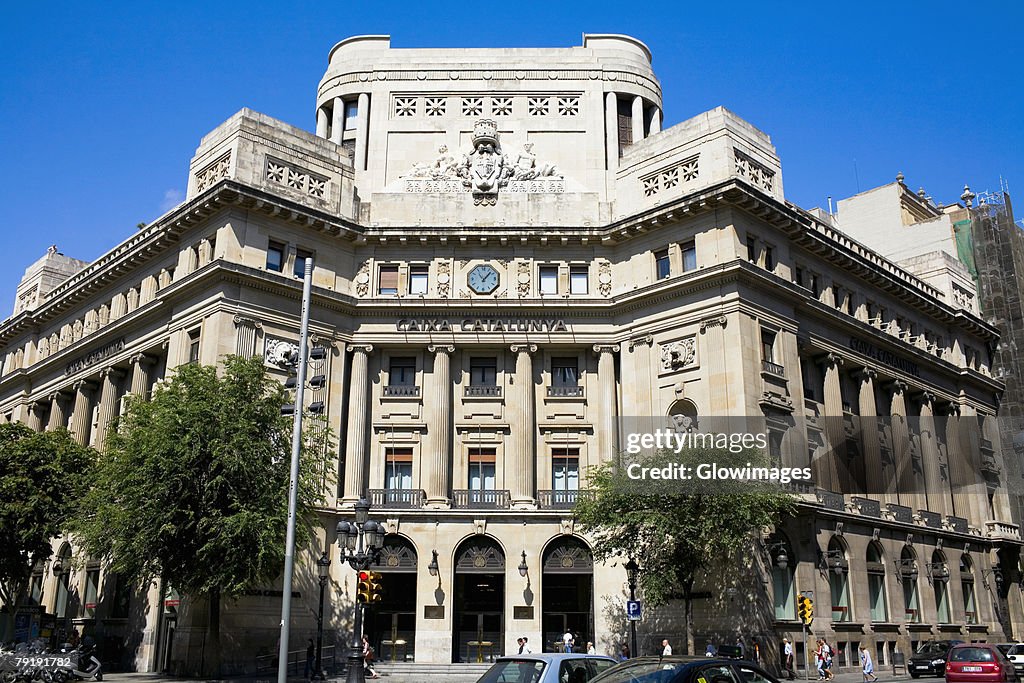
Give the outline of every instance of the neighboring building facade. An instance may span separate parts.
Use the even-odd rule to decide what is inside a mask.
[[[386,598],[370,610],[366,624],[380,656],[427,662],[473,661],[512,649],[518,635],[547,650],[568,628],[610,653],[626,639],[623,567],[595,564],[570,511],[590,466],[613,459],[622,444],[621,416],[761,416],[770,432],[773,457],[814,470],[817,489],[801,493],[799,513],[757,542],[757,551],[701,581],[696,608],[698,639],[743,639],[771,663],[782,636],[801,640],[795,596],[813,590],[818,608],[812,631],[839,645],[840,663],[855,663],[856,644],[868,641],[881,665],[919,640],[947,635],[1001,642],[1024,627],[1018,568],[1019,529],[1011,520],[992,420],[1002,386],[989,370],[996,329],[978,317],[972,298],[958,295],[956,276],[931,284],[873,252],[784,198],[781,165],[768,136],[720,107],[661,132],[661,93],[646,46],[627,36],[586,35],[583,46],[566,49],[392,50],[387,36],[354,37],[335,45],[318,91],[316,135],[244,109],[203,138],[190,167],[187,200],[60,284],[45,286],[0,327],[0,417],[41,429],[65,426],[100,450],[125,393],[143,394],[181,363],[217,363],[225,354],[263,355],[269,366],[297,341],[302,258],[314,258],[312,332],[330,354],[316,369],[330,380],[308,399],[322,402],[339,440],[337,486],[327,491],[320,545],[305,550],[295,585],[293,650],[312,633],[316,594],[315,561],[363,494],[389,533],[381,564]],[[202,601],[154,588],[131,596],[95,562],[69,573],[75,542],[59,539],[54,562],[38,567],[31,595],[45,611],[126,644],[123,658],[144,670],[194,671],[203,651],[205,625]],[[271,586],[225,606],[222,627],[237,647],[224,653],[232,669],[252,669],[256,654],[275,652],[280,604]],[[353,573],[332,555],[327,633],[344,643],[355,590]],[[683,632],[678,609],[649,613],[639,628],[646,646]],[[892,478],[916,482],[918,494],[889,490]],[[979,416],[983,431],[956,430],[960,419]],[[946,415],[952,427],[914,429]]]

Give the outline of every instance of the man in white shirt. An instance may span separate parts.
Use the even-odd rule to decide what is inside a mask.
[[[667,639],[663,639],[662,643],[663,649],[662,653],[662,657],[669,656],[673,654],[671,645]]]
[[[521,654],[532,654],[532,650],[528,644],[528,637],[523,636],[522,641],[522,647],[520,651]]]
[[[573,641],[573,635],[569,630],[563,636],[564,653],[572,653]]]
[[[794,650],[792,644],[787,637],[783,639],[784,647],[784,660],[786,673],[789,680],[795,680],[794,659]]]

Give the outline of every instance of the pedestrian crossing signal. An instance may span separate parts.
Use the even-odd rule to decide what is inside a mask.
[[[807,596],[801,595],[798,599],[798,616],[804,625],[809,626],[813,620],[813,600]]]

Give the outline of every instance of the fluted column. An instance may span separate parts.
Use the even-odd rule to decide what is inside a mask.
[[[151,366],[155,363],[155,359],[150,356],[141,353],[134,356],[130,359],[132,364],[132,374],[129,392],[134,395],[146,399],[148,395],[151,384],[150,371]]]
[[[328,121],[326,112],[323,107],[317,107],[316,136],[323,138],[327,138],[327,125]]]
[[[841,488],[838,465],[840,457],[845,447],[842,398],[840,382],[840,371],[844,360],[835,353],[828,353],[823,360],[825,370],[823,383],[824,411],[824,431],[827,441],[825,452],[819,459],[818,472],[819,485],[829,490],[839,492]]]
[[[617,384],[615,370],[615,356],[620,350],[619,345],[593,345],[593,352],[598,355],[598,373],[599,393],[597,402],[599,423],[598,431],[599,461],[604,462],[614,460],[618,453]]]
[[[639,96],[634,96],[632,103],[632,113],[631,117],[632,131],[632,143],[636,144],[644,139],[644,131],[643,98]]]
[[[856,375],[860,381],[858,400],[861,439],[864,452],[866,495],[878,495],[884,491],[885,487],[879,440],[879,421],[877,415],[874,384],[878,374],[872,368],[864,368]]]
[[[618,132],[618,113],[617,96],[613,91],[606,94],[605,112],[606,134],[606,160],[607,170],[612,171],[616,170],[618,166],[619,145]]]
[[[67,426],[67,411],[64,402],[65,395],[60,392],[56,392],[50,395],[51,407],[47,426],[47,430],[53,430]]]
[[[536,426],[535,409],[535,387],[533,375],[533,363],[531,355],[537,351],[537,346],[532,344],[511,345],[511,351],[516,355],[514,381],[508,405],[518,412],[512,422],[509,456],[506,460],[505,474],[506,480],[509,484],[512,507],[527,508],[535,505],[534,497],[536,472],[535,441]]]
[[[972,525],[983,528],[983,520],[975,519],[975,511],[972,504],[971,495],[979,473],[974,468],[972,459],[962,444],[963,435],[960,428],[960,403],[950,402],[945,408],[947,456],[949,471],[953,514],[969,520]]]
[[[118,396],[120,380],[124,373],[119,369],[111,367],[101,371],[101,389],[99,405],[96,436],[94,447],[101,452],[105,449],[108,431],[118,412],[119,401]]]
[[[330,140],[335,143],[340,144],[342,139],[345,111],[344,103],[341,97],[335,97],[333,101],[332,123]]]
[[[41,406],[39,402],[33,401],[26,406],[27,415],[27,419],[26,423],[28,427],[34,431],[39,432],[43,431],[43,425],[41,411]]]
[[[456,348],[451,345],[432,345],[427,348],[434,356],[430,401],[426,406],[429,413],[428,429],[428,452],[425,461],[424,480],[426,495],[426,502],[429,507],[447,507],[449,503],[450,470],[452,441],[452,385],[450,367],[450,357]]]
[[[92,397],[96,383],[82,380],[74,385],[75,395],[71,421],[71,430],[77,442],[82,445],[88,445],[90,433],[92,405]]]
[[[262,323],[255,319],[246,316],[234,315],[233,320],[237,330],[236,347],[235,354],[245,358],[250,358],[256,355],[256,346],[258,330],[262,329]]]
[[[924,392],[921,396],[920,425],[919,424],[924,480],[924,501],[928,510],[942,514],[947,514],[945,484],[942,479],[940,465],[933,406],[935,397],[929,392]]]
[[[355,151],[355,157],[353,160],[353,167],[358,170],[366,170],[367,149],[369,132],[369,95],[366,93],[360,93],[358,97],[357,106],[356,140]]]
[[[365,494],[369,454],[368,443],[367,418],[369,406],[368,367],[368,357],[373,349],[372,345],[349,345],[348,350],[352,352],[351,384],[349,394],[348,426],[346,442],[346,462],[343,504],[352,504]]]
[[[910,444],[910,433],[908,425],[905,395],[907,384],[899,380],[895,380],[886,387],[891,395],[891,406],[890,410],[891,420],[892,454],[895,470],[895,483],[899,504],[915,509],[919,507],[916,482],[913,467],[913,456]]]

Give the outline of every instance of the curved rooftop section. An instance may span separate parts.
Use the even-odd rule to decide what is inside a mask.
[[[636,52],[642,55],[648,63],[652,63],[652,53],[645,43],[635,38],[624,34],[583,34],[583,47],[598,50],[623,50],[631,52]]]

